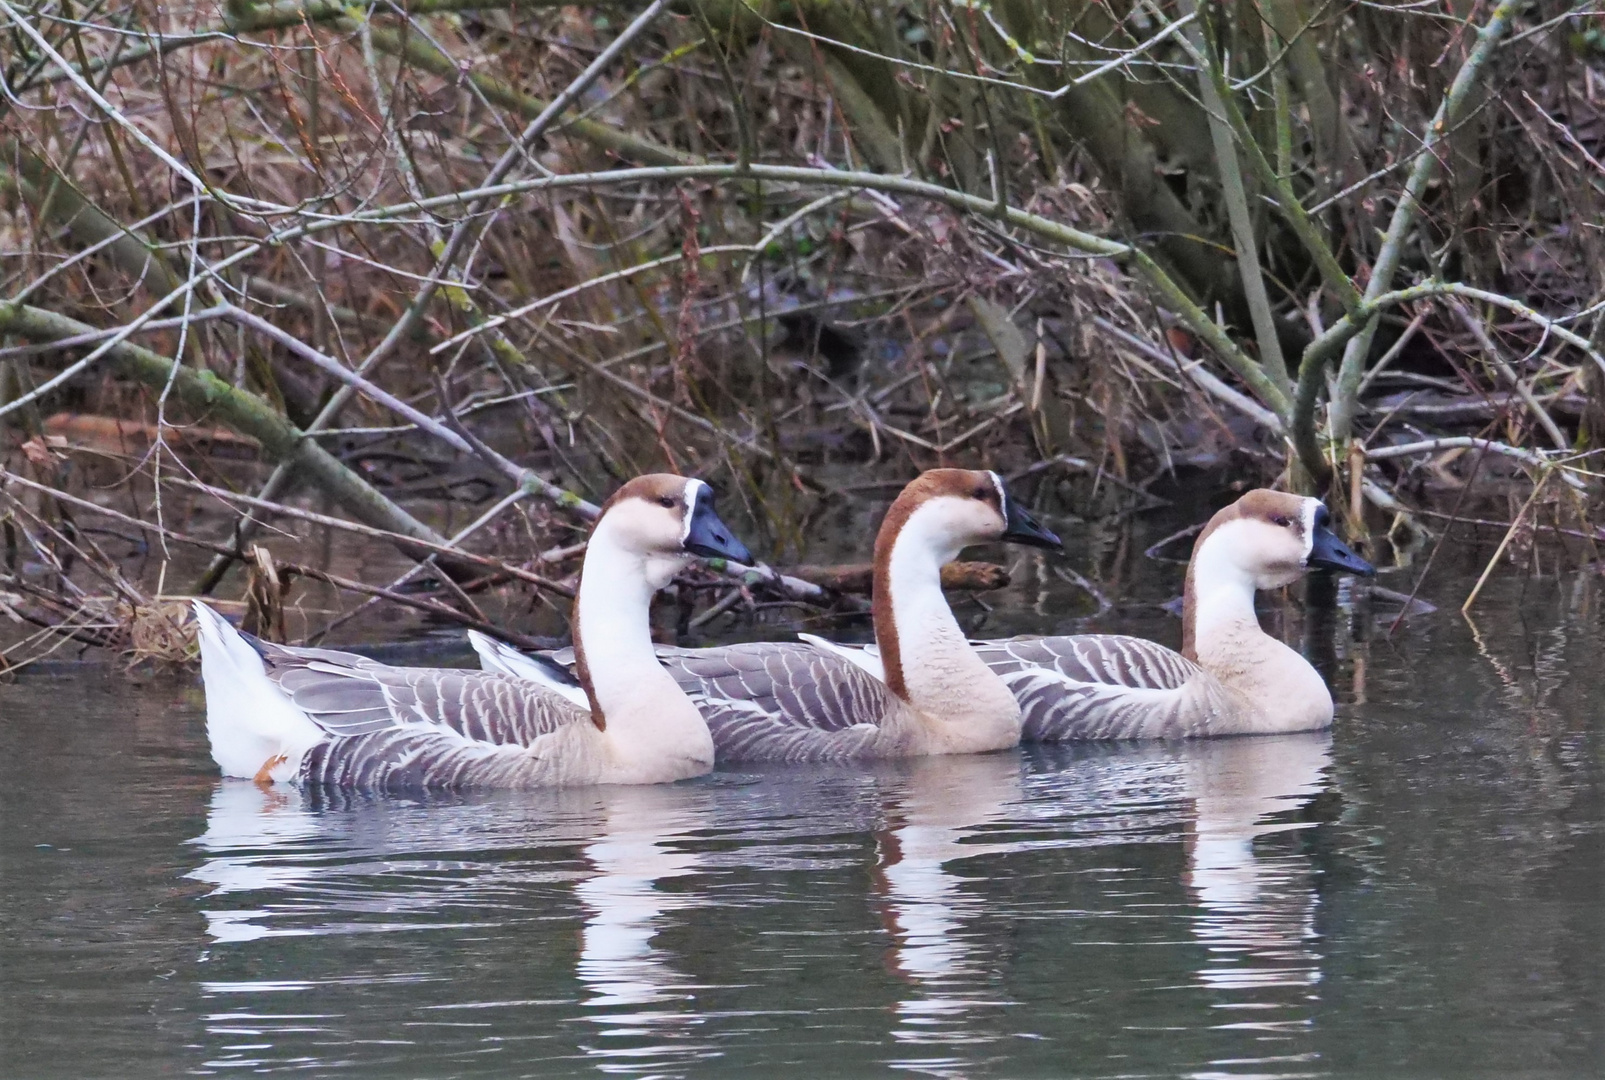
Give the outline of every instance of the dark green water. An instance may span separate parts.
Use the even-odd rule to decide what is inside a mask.
[[[1599,1076],[1605,1069],[1605,634],[1591,578],[1493,585],[1472,628],[1449,611],[1413,620],[1386,641],[1363,612],[1299,632],[1344,699],[1332,734],[1180,745],[1042,749],[885,767],[726,773],[671,787],[426,800],[306,795],[217,780],[206,752],[199,685],[177,677],[144,681],[97,669],[0,686],[0,1072],[7,1077],[106,1077],[263,1072],[382,1077],[629,1075],[638,1076]],[[1062,590],[1024,574],[1005,629],[1052,628]],[[1152,613],[1102,623],[1174,638],[1176,624]]]

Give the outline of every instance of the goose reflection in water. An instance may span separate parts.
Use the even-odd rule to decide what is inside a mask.
[[[1191,984],[1236,1052],[1194,1075],[1298,1071],[1320,974],[1312,858],[1282,836],[1326,782],[1331,738],[1317,734],[1089,748],[1061,747],[834,770],[800,770],[659,788],[603,788],[479,799],[407,800],[222,784],[213,795],[194,878],[212,887],[201,904],[212,944],[230,948],[217,973],[269,978],[202,986],[248,1008],[212,1017],[219,1061],[267,1060],[261,1051],[232,1048],[228,1032],[245,1025],[286,1059],[312,1051],[293,1016],[272,1021],[273,999],[238,995],[307,989],[295,1012],[315,1006],[363,1036],[419,1038],[410,1051],[441,1061],[481,1052],[483,1037],[545,1049],[609,1073],[684,1074],[709,1057],[765,1043],[798,1006],[867,1021],[859,1037],[888,1040],[883,1065],[945,1077],[986,1071],[1015,1051],[1019,1037],[1062,1041],[1069,1029],[1013,1030],[1038,945],[1088,969],[1059,1018],[1067,1023],[1085,1007],[1074,995],[1104,990],[1144,997]],[[848,875],[864,865],[856,837],[874,837],[868,906],[880,919],[893,986],[864,1002],[862,969],[840,971],[840,987],[810,987],[805,1005],[762,970],[743,968],[735,980],[711,975],[731,961],[725,942],[698,930],[699,910],[741,934],[757,928],[763,961],[789,971],[828,925],[852,934],[855,898],[800,938],[774,932],[774,904],[797,901],[799,874]],[[1102,962],[1109,919],[1155,929],[1133,944],[1161,945],[1177,966],[1151,979],[1129,978]],[[284,949],[266,938],[367,935],[388,930],[435,932],[389,951]],[[442,982],[439,991],[396,991],[383,1008],[338,986]],[[1183,871],[1153,848],[1182,838],[1187,855]],[[483,983],[444,985],[463,963],[484,972]],[[1071,903],[1054,886],[1069,869],[1085,889]],[[734,1020],[729,1001],[765,1020]],[[441,1026],[471,1014],[478,1025]]]
[[[217,786],[208,809],[206,831],[193,841],[209,858],[186,876],[213,886],[207,898],[218,907],[204,906],[209,938],[216,943],[253,941],[259,938],[441,929],[477,924],[446,918],[481,902],[492,904],[507,887],[541,886],[573,880],[573,870],[544,860],[487,861],[487,853],[571,847],[596,834],[596,789],[585,789],[584,798],[564,791],[521,803],[502,794],[491,800],[430,799],[414,800],[338,791],[307,791],[227,780]],[[256,909],[229,909],[230,897],[250,894],[263,903]]]
[[[976,890],[966,890],[966,878],[952,866],[960,861],[1009,850],[1015,845],[972,843],[986,825],[1003,819],[1020,800],[1022,761],[1016,753],[931,758],[908,763],[906,781],[892,790],[889,827],[878,833],[875,890],[891,940],[890,966],[911,991],[898,1001],[893,1038],[901,1044],[953,1046],[993,1042],[1001,1036],[976,1024],[971,1014],[1007,1003],[996,987],[996,972],[984,937],[988,899]],[[938,1075],[959,1074],[971,1063],[945,1056],[941,1058],[897,1061],[892,1065]]]
[[[586,912],[577,975],[590,997],[584,1002],[606,1043],[583,1047],[604,1072],[654,1072],[671,1063],[717,1053],[713,1047],[686,1042],[703,1019],[696,1011],[694,985],[654,943],[669,914],[695,905],[696,895],[664,890],[664,883],[698,872],[698,855],[681,844],[713,813],[703,789],[664,786],[599,788],[601,819],[598,837],[586,846],[583,855],[595,873],[577,884],[574,890]]]
[[[695,786],[630,787],[606,786],[482,800],[406,799],[223,782],[213,794],[205,833],[194,841],[209,857],[188,876],[212,886],[202,908],[209,940],[218,945],[247,943],[267,938],[460,928],[481,933],[503,918],[526,919],[530,886],[542,895],[571,886],[583,916],[575,973],[582,989],[578,1048],[608,1073],[677,1071],[712,1052],[689,1037],[699,1023],[693,986],[654,942],[670,914],[693,905],[694,897],[665,890],[663,884],[697,871],[697,855],[680,843],[714,814],[706,791]],[[294,987],[277,982],[207,984],[212,993],[270,992]],[[453,1002],[432,1008],[516,1007],[518,1002]],[[458,921],[451,916],[470,911],[481,914]],[[575,871],[574,848],[583,866]]]
[[[263,892],[276,893],[290,890],[315,876],[306,845],[318,840],[323,832],[317,817],[305,808],[300,791],[264,789],[253,784],[225,781],[215,790],[208,811],[206,832],[192,841],[212,857],[187,876],[213,886],[209,897],[216,899],[235,893]],[[312,932],[303,928],[277,928],[270,925],[272,911],[266,908],[243,909],[203,908],[209,940],[219,944],[251,941],[266,937],[300,935]]]
[[[1188,745],[1184,761],[1184,783],[1196,815],[1189,840],[1187,883],[1198,908],[1192,920],[1193,935],[1206,950],[1197,981],[1218,995],[1213,1007],[1239,1015],[1218,1026],[1268,1034],[1296,1032],[1308,1028],[1310,1005],[1321,977],[1321,955],[1317,952],[1315,867],[1304,852],[1255,853],[1255,839],[1309,827],[1313,822],[1290,819],[1325,789],[1331,760],[1331,733],[1322,732],[1299,735],[1219,740]],[[1295,1064],[1301,1055],[1256,1061],[1256,1066]]]
[[[1004,1033],[989,1023],[1010,1000],[995,932],[1018,902],[997,890],[998,866],[1025,873],[1031,852],[1152,843],[1155,827],[1186,842],[1187,923],[1205,955],[1193,974],[1215,1008],[1244,1011],[1211,1027],[1243,1031],[1256,1040],[1305,1031],[1322,958],[1316,950],[1314,867],[1307,853],[1255,851],[1256,839],[1309,826],[1291,818],[1325,789],[1331,760],[1329,732],[1045,752],[1027,773],[1012,753],[915,762],[890,797],[890,827],[879,834],[875,888],[892,941],[890,968],[911,988],[897,1004],[893,1038],[930,1054],[893,1061],[895,1067],[940,1076],[962,1076],[982,1063],[960,1057],[960,1048],[999,1041]],[[1245,1064],[1263,1075],[1297,1075],[1310,1056],[1294,1045],[1284,1053],[1241,1056],[1197,1077],[1229,1076]],[[987,869],[965,874],[961,862],[986,857]]]

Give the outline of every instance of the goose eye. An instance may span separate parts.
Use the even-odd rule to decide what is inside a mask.
[[[992,489],[988,486],[984,485],[976,488],[972,496],[979,500],[986,501],[992,493]]]
[[[660,506],[669,509],[675,508],[678,504],[679,500],[669,496],[662,496],[657,501]]]
[[[1291,519],[1282,515],[1272,515],[1270,519],[1272,524],[1282,527],[1291,527],[1293,523]]]

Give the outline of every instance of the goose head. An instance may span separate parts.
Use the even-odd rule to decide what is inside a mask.
[[[1200,606],[1252,611],[1253,591],[1286,587],[1312,569],[1329,569],[1369,576],[1376,572],[1372,565],[1351,551],[1332,531],[1329,511],[1319,499],[1261,489],[1250,492],[1215,514],[1196,540],[1187,575],[1184,623],[1184,655],[1194,656],[1194,628],[1201,615]]]
[[[1195,543],[1193,561],[1203,558],[1223,570],[1233,570],[1253,582],[1255,589],[1272,589],[1290,584],[1312,568],[1334,569],[1368,576],[1376,573],[1373,566],[1353,553],[1331,530],[1329,511],[1319,499],[1261,489],[1249,492],[1234,503],[1215,514]]]
[[[961,680],[973,655],[941,591],[940,569],[968,546],[1000,540],[1056,549],[1062,545],[1058,537],[1037,523],[1009,494],[996,472],[937,468],[926,472],[906,486],[889,509],[876,538],[873,587],[873,620],[888,687],[903,700],[912,701],[903,666],[927,674],[940,668]],[[997,691],[1012,704],[1012,697],[999,682]],[[1018,736],[1018,707],[1013,708],[1012,721]],[[982,679],[986,669],[976,661]]]
[[[702,481],[669,474],[639,475],[619,488],[604,504],[589,541],[571,617],[577,678],[589,701],[592,723],[605,732],[609,716],[629,718],[649,710],[640,703],[652,699],[683,704],[682,719],[700,727],[702,741],[708,740],[705,724],[657,661],[650,633],[650,606],[653,593],[661,589],[695,557],[751,561],[750,553],[713,511],[713,490]],[[675,711],[672,703],[655,711]],[[711,761],[711,742],[705,743]]]
[[[889,509],[878,534],[875,553],[877,566],[890,560],[892,548],[903,545],[926,547],[942,563],[952,561],[964,547],[996,541],[1012,542],[1058,550],[1063,545],[1057,536],[1037,523],[1009,492],[996,472],[945,468],[928,470],[906,486]]]
[[[752,555],[715,513],[713,489],[703,481],[670,474],[648,474],[631,479],[606,501],[592,535],[591,546],[608,546],[642,560],[647,584],[654,591],[662,588],[695,557],[751,563]]]

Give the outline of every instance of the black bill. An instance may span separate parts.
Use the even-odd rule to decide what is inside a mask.
[[[1062,549],[1062,541],[1056,534],[1041,525],[1012,497],[1005,490],[1003,494],[1003,507],[1006,527],[1001,537],[1003,541],[1057,550]]]
[[[699,485],[683,545],[687,551],[704,558],[722,558],[749,565],[754,562],[750,552],[717,515],[713,507],[714,495],[710,487]]]
[[[1307,567],[1337,570],[1367,576],[1374,576],[1376,572],[1374,566],[1351,551],[1329,528],[1329,515],[1324,507],[1317,511],[1313,527],[1314,532],[1312,546],[1306,560]]]

